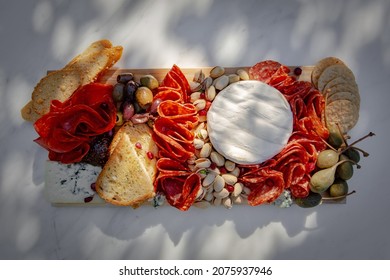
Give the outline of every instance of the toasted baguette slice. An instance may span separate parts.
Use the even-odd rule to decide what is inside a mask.
[[[157,147],[153,140],[151,135],[152,131],[146,124],[141,124],[133,125],[130,121],[122,126],[115,135],[110,147],[110,156],[101,173],[100,173],[96,182],[96,190],[100,197],[109,203],[120,206],[129,206],[136,208],[141,204],[155,195],[153,183],[155,179],[157,171],[156,166],[156,159],[148,157],[148,152],[157,155]]]
[[[65,67],[60,70],[51,72],[39,81],[35,87],[32,94],[31,101],[26,104],[21,111],[21,115],[25,120],[35,122],[38,118],[50,111],[50,105],[52,100],[57,100],[64,101],[68,99],[78,87],[93,82],[119,60],[122,54],[123,47],[119,46],[112,46],[111,42],[107,40],[101,40],[91,44],[84,52],[71,60]]]

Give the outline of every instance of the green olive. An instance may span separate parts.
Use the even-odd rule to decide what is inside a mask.
[[[335,124],[329,124],[328,126],[329,134],[328,143],[332,146],[337,149],[341,147],[344,143],[344,139],[340,132],[340,131],[337,125]]]
[[[322,202],[322,198],[321,194],[310,192],[308,196],[303,198],[297,198],[294,200],[296,204],[300,207],[305,208],[311,208],[321,204]]]
[[[346,161],[346,162],[341,163],[337,168],[336,172],[339,178],[343,179],[344,180],[348,180],[351,178],[352,178],[354,172],[353,165],[350,161]],[[340,161],[347,159],[349,159],[347,156],[342,154],[341,156],[340,154]]]
[[[140,78],[140,81],[141,85],[147,87],[152,90],[158,87],[159,85],[158,81],[157,80],[154,76],[150,75],[145,75]]]
[[[351,148],[347,148],[349,149],[345,151],[345,154],[352,160],[357,163],[360,161],[360,155],[358,151],[352,147],[349,147]]]
[[[318,156],[316,164],[319,168],[328,168],[336,164],[339,160],[339,153],[335,151],[330,149],[326,149],[326,150],[321,151]]]
[[[149,108],[153,101],[153,94],[151,90],[148,87],[142,86],[138,88],[135,94],[137,102],[142,109],[146,109]]]
[[[123,116],[122,112],[118,111],[117,110],[116,117],[116,121],[115,125],[118,126],[124,125],[122,124],[124,123]]]
[[[348,185],[346,181],[339,178],[337,178],[334,183],[330,186],[329,191],[330,196],[333,197],[345,196],[348,192]]]

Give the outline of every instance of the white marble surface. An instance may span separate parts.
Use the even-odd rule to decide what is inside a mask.
[[[390,96],[390,1],[321,1],[298,0],[290,1],[76,1],[57,0],[10,1],[0,0],[0,9],[0,259],[233,259],[390,259],[389,222],[390,205],[389,168],[388,161],[390,157],[387,139],[390,135]],[[59,68],[93,41],[103,37],[124,46],[124,54],[117,66],[131,68],[150,68],[170,67],[174,62],[182,67],[223,65],[228,66],[251,65],[263,59],[274,59],[288,65],[309,65],[326,56],[337,56],[345,60],[355,73],[361,92],[361,117],[358,124],[351,132],[353,139],[373,130],[378,135],[359,145],[370,152],[370,157],[362,160],[362,169],[357,171],[349,185],[358,192],[344,205],[325,205],[309,210],[294,207],[286,210],[273,207],[236,207],[229,211],[222,208],[206,210],[192,209],[185,214],[167,206],[158,210],[147,207],[136,210],[121,208],[54,208],[43,199],[43,169],[47,154],[32,141],[36,135],[30,123],[24,122],[20,116],[20,108],[28,101],[32,89],[47,70]]]

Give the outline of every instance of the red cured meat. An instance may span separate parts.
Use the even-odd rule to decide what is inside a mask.
[[[198,113],[193,104],[187,103],[191,92],[189,84],[179,67],[174,65],[164,78],[160,86],[155,92],[154,100],[158,98],[162,100],[157,109],[157,117],[154,124],[152,137],[159,149],[159,159],[157,162],[158,175],[154,183],[155,191],[164,194],[169,204],[183,211],[188,210],[195,200],[198,192],[201,187],[201,179],[199,174],[191,172],[187,165],[187,160],[194,156],[195,149],[193,145],[194,135],[192,130],[198,122]]]
[[[160,99],[163,101],[168,100],[175,101],[179,103],[183,103],[182,94],[182,93],[174,89],[165,87],[160,87],[162,88],[158,88],[154,95],[154,99]]]
[[[257,170],[256,174],[247,174],[242,176],[241,180],[251,191],[248,197],[248,201],[249,205],[254,206],[259,205],[265,203],[269,203],[275,200],[280,196],[284,189],[283,173],[266,167]]]
[[[268,83],[273,75],[275,74],[282,65],[278,62],[271,60],[267,60],[258,63],[249,69],[249,73],[250,79],[257,80],[266,83]]]
[[[194,136],[192,132],[184,127],[173,121],[167,118],[158,118],[154,124],[154,132],[152,136],[157,146],[158,146],[165,156],[170,155],[170,158],[173,158],[183,162],[193,156],[194,152],[193,142]]]
[[[194,202],[199,191],[201,187],[201,179],[198,173],[191,173],[187,176],[174,176],[162,174],[155,180],[156,188],[164,193],[169,204],[173,206],[182,211],[187,211],[191,206]]]
[[[294,197],[305,197],[309,194],[310,188],[310,175],[315,168],[318,153],[326,148],[324,141],[328,138],[329,133],[323,123],[323,119],[325,103],[322,94],[312,87],[311,82],[296,81],[295,78],[289,75],[290,69],[287,67],[277,62],[268,60],[256,64],[249,70],[251,78],[265,82],[277,89],[285,96],[290,105],[293,115],[293,132],[285,148],[277,155],[273,158],[261,164],[253,166],[242,166],[243,172],[239,179],[248,187],[251,189],[251,194],[248,198],[249,204],[254,205],[271,202],[276,199],[281,192],[285,189],[290,189],[291,193]],[[271,179],[267,185],[267,179]]]
[[[34,141],[49,151],[49,159],[55,161],[66,163],[80,162],[90,149],[89,144],[94,137],[109,131],[114,127],[116,120],[116,111],[114,103],[112,99],[112,86],[104,84],[92,83],[79,88],[72,95],[69,99],[64,102],[56,100],[52,101],[50,111],[35,122],[33,126],[40,136]]]
[[[189,129],[193,129],[198,122],[198,116],[197,111],[194,105],[190,103],[185,103],[183,104],[169,100],[168,100],[161,103],[158,107],[157,111],[159,116],[167,118],[172,120],[180,124]]]

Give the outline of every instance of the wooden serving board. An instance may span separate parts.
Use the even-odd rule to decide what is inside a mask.
[[[98,81],[105,83],[114,84],[117,82],[116,78],[118,74],[128,73],[132,73],[137,81],[142,76],[148,74],[152,75],[160,82],[163,80],[166,74],[171,68],[156,68],[134,69],[129,68],[127,69],[116,69],[114,68],[107,71]],[[188,81],[192,81],[195,73],[201,70],[205,75],[207,77],[213,67],[199,67],[195,68],[180,68],[186,77]],[[302,69],[302,74],[296,79],[304,81],[311,81],[311,73],[314,67],[315,66],[299,66]],[[225,74],[234,74],[239,69],[243,69],[248,71],[250,67],[246,66],[240,67],[225,67]],[[289,66],[292,72],[297,66]]]

